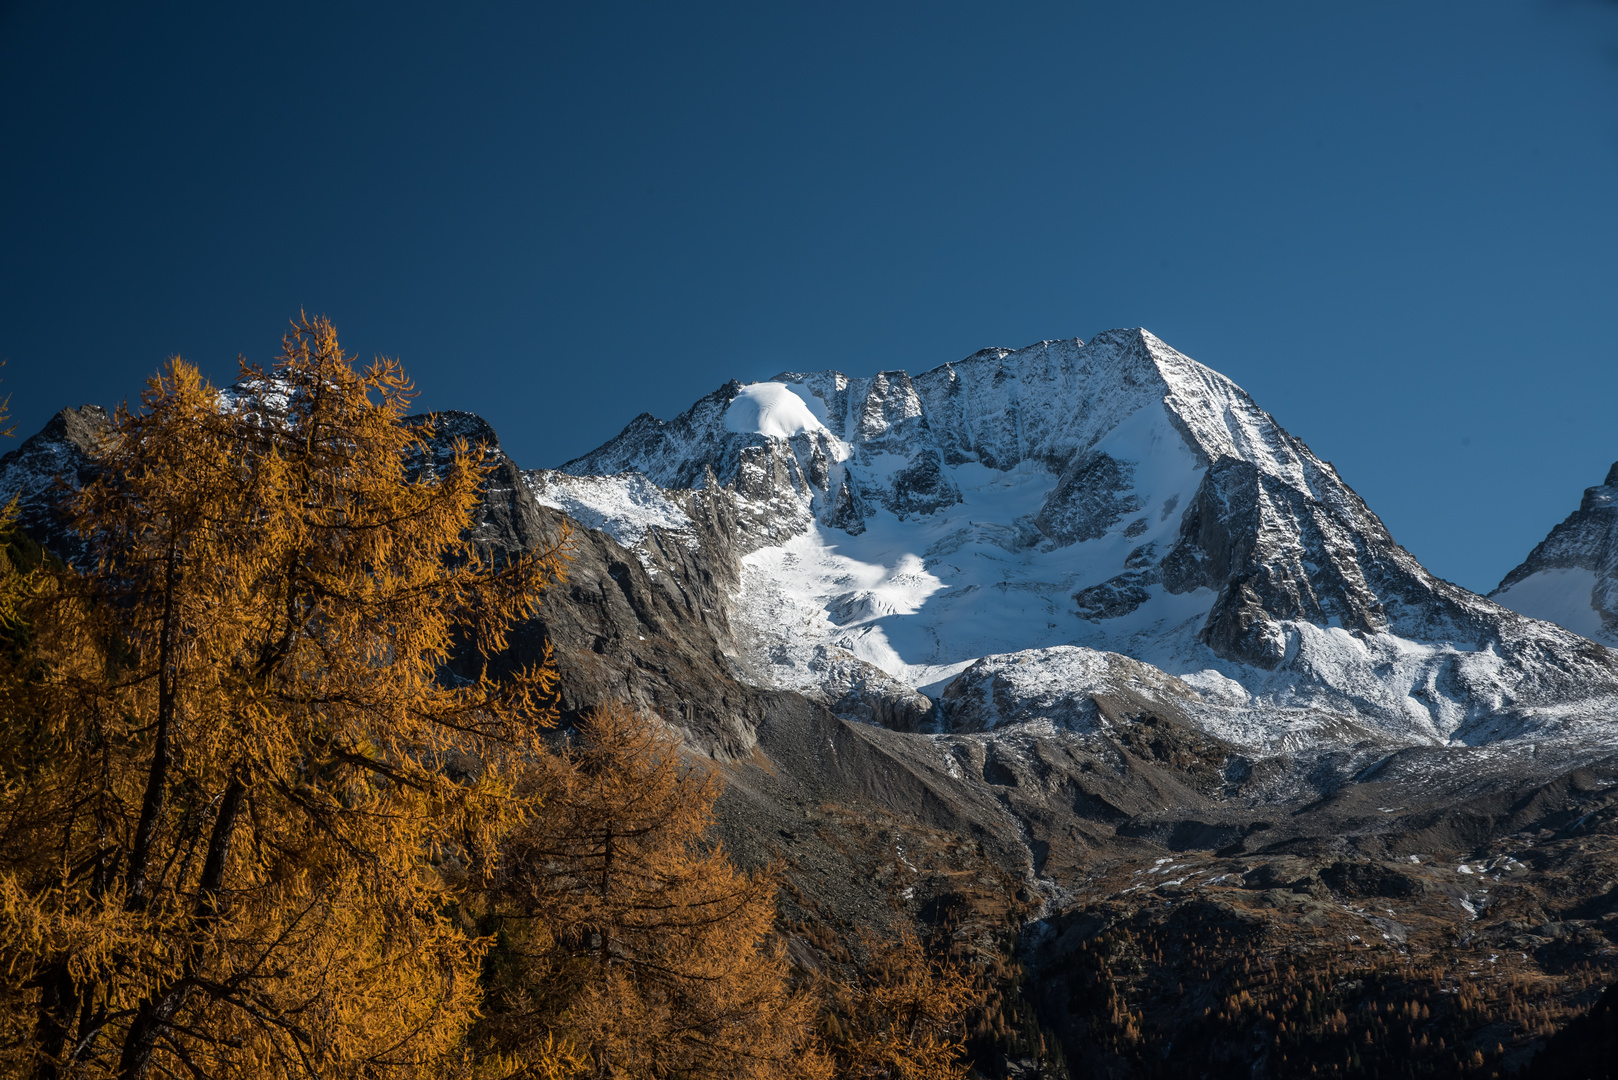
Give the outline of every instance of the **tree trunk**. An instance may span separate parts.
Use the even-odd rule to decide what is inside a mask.
[[[196,917],[198,931],[210,930],[220,913],[218,894],[222,888],[235,824],[241,812],[247,790],[238,768],[221,799],[221,805],[210,840],[206,858],[199,883],[199,894]]]
[[[152,761],[140,817],[133,842],[126,879],[126,909],[132,912],[143,910],[149,902],[146,876],[165,800],[168,773],[172,762],[172,719],[175,711],[176,667],[174,632],[175,613],[174,606],[178,577],[177,538],[171,536],[165,567],[164,595],[159,636],[158,675],[158,714]]]
[[[609,822],[605,834],[602,875],[600,891],[602,914],[600,929],[599,972],[603,997],[610,998],[610,986],[609,973],[611,930],[610,896],[615,849],[615,842],[612,826]],[[604,1042],[596,1048],[596,1071],[599,1078],[609,1077],[611,1073],[611,1059],[610,1048]]]
[[[193,940],[186,966],[186,975],[168,984],[141,1003],[124,1043],[118,1070],[119,1080],[139,1080],[147,1073],[158,1040],[167,1033],[174,1018],[190,994],[197,957],[201,950],[202,939],[217,922],[222,910],[218,895],[222,888],[235,824],[241,812],[247,788],[238,774],[233,776],[222,798],[211,836],[198,890],[199,894],[193,919]]]
[[[60,1074],[60,1068],[78,1005],[78,992],[65,961],[59,961],[50,965],[34,982],[40,989],[36,1026],[39,1047],[43,1054],[35,1074],[38,1080],[55,1080]]]

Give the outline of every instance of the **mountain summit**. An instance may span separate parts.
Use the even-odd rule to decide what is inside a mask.
[[[914,376],[897,370],[860,378],[833,371],[782,374],[761,384],[728,383],[667,423],[643,414],[605,445],[555,470],[527,474],[539,501],[591,516],[632,547],[652,519],[677,523],[681,490],[721,491],[734,503],[739,589],[734,600],[746,664],[759,682],[846,704],[920,692],[941,706],[929,723],[946,726],[1079,716],[1098,664],[1072,650],[1099,651],[1154,667],[1209,733],[1253,746],[1327,737],[1425,743],[1481,743],[1517,734],[1581,728],[1618,694],[1618,656],[1559,626],[1533,620],[1433,576],[1393,540],[1380,520],[1339,476],[1233,383],[1139,328],[975,354]],[[995,668],[1000,707],[961,709],[950,683],[984,662]],[[1044,693],[1023,697],[1014,684],[1060,686],[1060,708]]]

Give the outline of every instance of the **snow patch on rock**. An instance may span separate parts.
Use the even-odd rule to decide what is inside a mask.
[[[806,432],[824,430],[823,425],[803,399],[786,386],[772,381],[743,386],[731,401],[724,415],[725,430],[738,433],[754,433],[785,440]]]
[[[691,521],[684,508],[642,474],[630,472],[611,476],[574,476],[550,470],[530,470],[523,473],[524,482],[538,503],[564,512],[586,527],[603,531],[624,547],[635,551],[651,529],[658,528],[681,534],[691,543],[696,543]]]
[[[1603,484],[1585,489],[1580,508],[1555,527],[1522,564],[1508,574],[1490,597],[1503,604],[1530,617],[1549,621],[1605,645],[1618,647],[1618,463],[1613,464]]]
[[[1540,570],[1490,595],[1500,604],[1534,618],[1554,623],[1572,632],[1594,640],[1618,645],[1618,636],[1609,635],[1603,625],[1601,614],[1591,601],[1600,581],[1595,571],[1580,566]]]

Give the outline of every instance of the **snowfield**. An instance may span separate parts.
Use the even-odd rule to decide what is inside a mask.
[[[640,545],[649,529],[656,528],[689,535],[691,523],[683,508],[641,474],[628,474],[612,477],[576,477],[550,471],[534,470],[523,474],[530,492],[540,504],[562,511],[586,527],[606,532],[624,546],[633,550]]]
[[[1491,594],[1491,598],[1509,608],[1536,618],[1555,623],[1563,628],[1596,641],[1608,642],[1610,636],[1603,626],[1601,615],[1590,600],[1598,587],[1598,578],[1595,571],[1578,566],[1538,571],[1508,587]]]

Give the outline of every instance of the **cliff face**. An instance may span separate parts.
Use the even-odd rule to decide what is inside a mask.
[[[20,523],[28,536],[65,559],[76,559],[82,551],[82,542],[60,513],[59,504],[64,496],[87,481],[94,474],[93,454],[112,424],[107,411],[98,405],[87,405],[62,410],[38,432],[0,459],[0,498],[17,498]]]
[[[494,431],[474,413],[454,412],[411,417],[413,423],[432,427],[431,461],[446,463],[458,439],[481,449],[485,464],[492,467],[472,536],[495,552],[520,552],[548,546],[567,538],[566,580],[542,596],[535,618],[515,631],[506,665],[538,664],[549,645],[560,675],[560,707],[567,718],[605,701],[622,700],[639,706],[681,728],[694,750],[724,761],[750,754],[765,710],[760,692],[738,680],[724,649],[731,637],[723,599],[728,585],[724,522],[705,515],[708,501],[695,495],[683,507],[688,530],[677,533],[654,527],[642,532],[638,557],[599,529],[592,529],[537,501],[521,472],[501,448]],[[690,534],[709,537],[708,544],[694,543]]]

